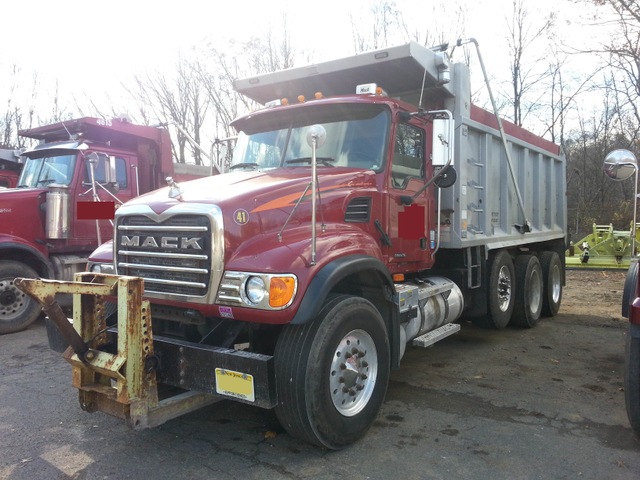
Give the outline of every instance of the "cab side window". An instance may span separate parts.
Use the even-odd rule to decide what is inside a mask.
[[[399,124],[396,130],[396,134],[392,170],[392,175],[393,187],[401,189],[405,189],[409,178],[424,178],[424,131],[409,124]]]
[[[116,156],[116,180],[120,187],[121,188],[127,188],[128,184],[127,167],[125,159]],[[99,183],[105,183],[106,178],[105,174],[105,170],[107,167],[107,163],[102,158],[94,168],[95,180]],[[86,164],[84,183],[90,183],[91,177],[89,163]]]

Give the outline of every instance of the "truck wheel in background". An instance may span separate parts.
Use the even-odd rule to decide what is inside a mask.
[[[292,436],[329,449],[338,449],[354,442],[364,435],[374,421],[383,402],[388,382],[390,366],[390,350],[387,332],[383,319],[375,307],[367,300],[357,297],[343,295],[330,297],[315,320],[303,325],[285,325],[274,352],[276,384],[279,402],[274,411],[282,425]]]
[[[515,290],[515,274],[513,262],[509,253],[505,250],[500,250],[494,256],[491,264],[488,281],[488,312],[486,316],[474,318],[473,320],[475,324],[483,328],[489,328],[502,329],[507,326],[511,318],[514,307],[515,300],[514,296]]]
[[[558,312],[561,304],[563,287],[562,282],[562,266],[560,258],[556,252],[550,251],[546,251],[541,254],[540,261],[542,269],[543,285],[543,297],[542,316],[548,317],[555,316]]]
[[[520,255],[516,258],[515,265],[515,275],[516,281],[515,302],[512,320],[514,324],[520,327],[530,328],[536,325],[540,318],[543,302],[543,278],[542,269],[538,258],[534,255]]]
[[[15,277],[37,278],[38,274],[33,269],[26,265],[15,261],[0,261],[0,334],[12,333],[25,329],[38,318],[41,312],[40,304],[17,288],[14,284]]]
[[[629,421],[636,435],[640,438],[640,335],[640,327],[636,325],[631,325],[627,336],[625,358],[624,385],[626,409]],[[634,333],[633,329],[637,329]]]

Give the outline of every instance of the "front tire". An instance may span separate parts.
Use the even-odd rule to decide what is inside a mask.
[[[32,278],[37,278],[38,274],[30,267],[22,263],[14,261],[2,261],[0,264],[0,334],[6,334],[24,330],[38,318],[41,312],[41,308],[38,302],[17,288],[14,283],[15,278],[19,277]]]
[[[284,327],[276,346],[274,356],[277,389],[279,402],[275,409],[276,414],[283,427],[293,436],[314,444],[331,449],[338,449],[353,443],[364,435],[374,421],[383,402],[388,382],[390,366],[390,351],[387,331],[381,315],[371,303],[362,298],[343,295],[330,298],[314,321],[301,325],[289,325]]]

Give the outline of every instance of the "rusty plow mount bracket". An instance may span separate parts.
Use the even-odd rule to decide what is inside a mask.
[[[79,401],[82,408],[88,412],[101,411],[123,419],[134,429],[142,429],[157,426],[169,420],[220,400],[218,396],[192,391],[182,391],[175,395],[159,400],[155,369],[149,368],[155,361],[150,304],[143,299],[144,286],[142,278],[90,273],[77,273],[72,282],[37,279],[16,278],[15,286],[39,302],[43,310],[69,344],[63,356],[72,366],[72,383],[79,391]],[[101,349],[109,344],[105,314],[105,299],[116,297],[118,312],[118,331],[127,333],[117,336],[117,350],[114,354]],[[73,324],[68,318],[55,299],[55,294],[73,294]]]

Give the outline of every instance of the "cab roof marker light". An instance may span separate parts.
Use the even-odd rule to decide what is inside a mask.
[[[386,91],[381,88],[383,87],[377,87],[376,90],[376,95],[379,96],[383,96],[388,97],[388,95]]]
[[[377,84],[375,83],[370,83],[368,84],[363,84],[357,85],[356,90],[356,94],[375,94],[377,88]]]
[[[361,84],[356,87],[356,94],[384,96],[388,96],[386,92],[380,87],[375,83],[370,83],[368,84]]]

